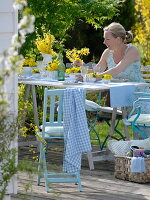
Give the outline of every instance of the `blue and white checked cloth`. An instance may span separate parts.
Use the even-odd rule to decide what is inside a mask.
[[[68,173],[72,173],[77,172],[81,170],[81,161],[82,153],[86,152],[91,151],[91,146],[89,133],[85,109],[85,89],[81,88],[67,88],[64,92],[63,114],[64,130],[65,149],[64,154],[63,167],[63,171]]]

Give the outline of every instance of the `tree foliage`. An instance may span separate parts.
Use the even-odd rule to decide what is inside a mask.
[[[50,0],[52,1],[46,0],[28,0],[28,7],[31,8],[32,12],[35,16],[36,17],[35,26],[37,29],[38,34],[42,35],[42,27],[44,26],[47,32],[49,29],[51,32],[59,42],[58,48],[60,48],[62,42],[63,44],[66,39],[67,39],[68,35],[67,31],[70,30],[70,31],[74,29],[77,22],[84,22],[91,25],[96,29],[101,28],[101,27],[106,20],[110,20],[113,16],[118,14],[118,12],[119,12],[117,8],[119,1],[120,0],[104,0],[106,1],[98,0]],[[22,53],[25,55],[28,51],[32,49],[33,50],[34,45],[34,41],[36,36],[35,32],[32,34],[28,34],[26,42],[22,49]]]

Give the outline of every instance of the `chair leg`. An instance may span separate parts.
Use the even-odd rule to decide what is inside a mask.
[[[43,178],[45,179],[45,188],[46,192],[50,192],[49,184],[48,179],[48,173],[46,165],[46,157],[45,155],[46,153],[44,149],[44,146],[41,142],[40,147],[40,154],[38,168],[38,173],[37,184],[40,185],[40,179]]]
[[[80,172],[72,174],[67,174],[67,178],[66,175],[66,173],[48,173],[46,161],[46,151],[44,150],[44,146],[41,142],[40,147],[40,154],[38,168],[38,177],[37,182],[38,186],[40,183],[40,179],[43,178],[44,178],[45,182],[45,188],[46,192],[51,192],[50,185],[50,183],[62,183],[66,182],[69,183],[74,183],[78,185],[79,191],[82,191],[82,188],[80,176]]]
[[[147,136],[146,136],[142,130],[141,131],[139,127],[132,124],[132,129],[137,132],[141,135],[143,139],[147,139],[149,137]]]
[[[82,192],[82,187],[81,183],[80,172],[78,172],[77,175],[77,179],[79,191]]]

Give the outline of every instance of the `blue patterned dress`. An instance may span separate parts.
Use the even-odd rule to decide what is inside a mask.
[[[145,82],[145,81],[141,75],[141,69],[140,71],[141,63],[138,61],[137,61],[133,63],[127,67],[124,71],[120,73],[116,76],[114,77],[117,79],[126,79],[130,82]],[[116,66],[117,65],[114,60],[113,58],[113,54],[114,53],[110,52],[107,58],[107,65],[108,69],[110,69]],[[150,113],[150,105],[149,103],[145,103],[139,106],[143,107],[142,108],[142,113]],[[150,90],[148,86],[145,86],[141,87],[136,87],[136,92],[150,92]],[[129,43],[125,53],[127,52],[128,48],[132,46],[132,45],[133,44]],[[128,110],[127,108],[128,115],[131,110],[131,108],[130,108]],[[137,99],[137,96],[135,96],[135,99]]]

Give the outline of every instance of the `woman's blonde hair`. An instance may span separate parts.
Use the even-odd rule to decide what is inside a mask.
[[[131,42],[133,38],[133,35],[131,31],[126,31],[124,27],[119,23],[114,22],[112,23],[103,29],[104,31],[108,31],[111,32],[112,36],[115,38],[119,37],[123,39],[122,40],[126,43]]]

